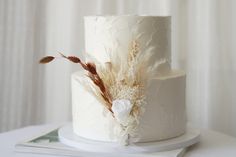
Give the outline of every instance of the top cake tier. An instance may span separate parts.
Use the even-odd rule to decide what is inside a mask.
[[[121,55],[127,55],[130,49],[130,44],[134,41],[138,42],[139,49],[143,54],[146,51],[152,49],[153,53],[153,61],[160,59],[167,59],[168,63],[170,63],[171,53],[171,16],[138,16],[128,15],[126,16],[85,16],[85,43],[86,53],[87,53],[98,61],[102,63],[109,61],[109,54],[113,53]]]

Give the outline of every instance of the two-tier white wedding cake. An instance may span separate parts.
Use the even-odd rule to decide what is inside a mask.
[[[185,95],[185,73],[181,70],[175,70],[171,68],[171,17],[167,16],[87,16],[85,19],[85,39],[86,63],[81,64],[86,71],[77,72],[72,75],[72,97],[73,129],[75,134],[81,137],[92,140],[111,142],[118,142],[126,145],[132,142],[147,142],[163,140],[179,136],[185,133],[186,126]]]

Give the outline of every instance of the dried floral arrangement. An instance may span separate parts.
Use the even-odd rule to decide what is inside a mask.
[[[139,46],[138,42],[134,40],[131,44],[130,49],[127,56],[121,56],[117,53],[112,53],[109,57],[111,62],[101,63],[96,66],[94,62],[90,62],[86,63],[79,58],[75,56],[66,56],[60,53],[61,57],[66,59],[74,63],[79,63],[86,72],[87,70],[87,76],[94,84],[84,84],[85,89],[86,89],[96,97],[107,109],[112,116],[110,117],[116,120],[118,125],[111,125],[110,129],[114,132],[122,145],[128,145],[130,141],[130,136],[133,139],[131,140],[138,139],[137,131],[140,118],[145,109],[144,107],[146,104],[146,94],[145,94],[148,84],[149,80],[153,78],[158,72],[158,67],[163,64],[167,62],[165,59],[157,60],[154,64],[150,65],[150,60],[153,53],[151,47],[144,52],[140,52]],[[57,57],[51,56],[46,56],[40,60],[40,63],[44,64],[52,61]]]

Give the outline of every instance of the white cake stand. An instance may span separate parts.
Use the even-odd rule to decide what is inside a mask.
[[[187,147],[196,143],[199,142],[200,138],[200,131],[189,127],[184,135],[166,140],[154,142],[149,142],[137,143],[126,146],[122,146],[116,143],[110,142],[104,142],[92,140],[81,137],[78,136],[74,134],[73,129],[71,124],[67,124],[59,129],[58,132],[58,136],[60,141],[65,144],[82,150],[92,152],[113,153],[117,152],[122,153],[143,153],[152,152],[167,151]]]

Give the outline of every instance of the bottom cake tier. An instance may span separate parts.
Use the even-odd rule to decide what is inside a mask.
[[[173,70],[164,76],[156,78],[151,80],[146,93],[147,100],[147,104],[145,106],[145,111],[140,118],[140,122],[138,126],[137,132],[138,138],[134,141],[139,142],[146,142],[163,140],[179,136],[185,133],[186,127],[185,93],[185,87],[186,77],[184,72],[179,70]],[[110,142],[114,142],[118,141],[116,134],[116,130],[111,127],[115,124],[115,119],[111,118],[111,114],[107,114],[107,109],[90,93],[85,89],[83,85],[89,79],[81,72],[77,72],[72,75],[72,104],[73,126],[74,133],[79,136],[85,138],[94,140]]]

